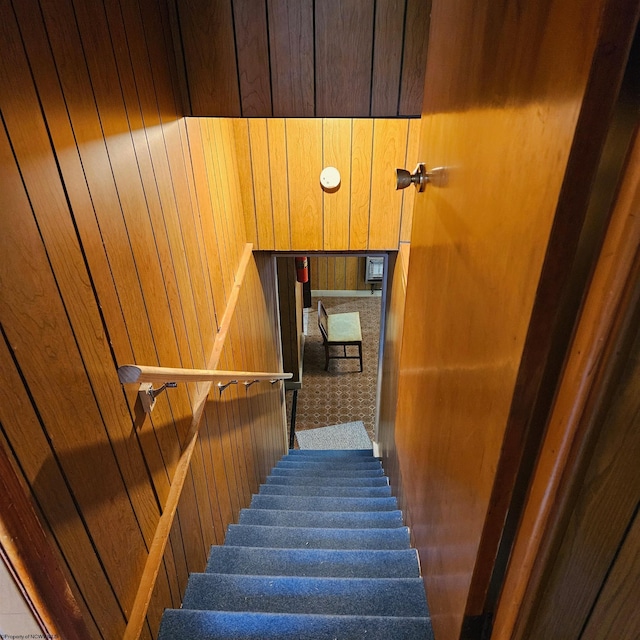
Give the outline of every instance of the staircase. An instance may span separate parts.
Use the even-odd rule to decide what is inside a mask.
[[[372,456],[371,450],[291,450],[277,465],[248,508],[241,511],[238,525],[230,525],[224,545],[212,547],[205,573],[190,576],[181,610],[165,610],[158,640],[229,640],[308,639],[427,640],[433,637],[416,551],[410,548],[409,536],[379,460]]]

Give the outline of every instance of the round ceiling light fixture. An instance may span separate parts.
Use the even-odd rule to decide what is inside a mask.
[[[320,175],[320,182],[323,189],[327,191],[334,191],[339,187],[341,180],[340,174],[337,168],[329,166],[323,169]]]

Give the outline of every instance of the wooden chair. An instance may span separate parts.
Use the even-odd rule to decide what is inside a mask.
[[[363,372],[362,351],[362,336],[359,312],[334,314],[328,315],[322,301],[318,301],[318,325],[322,335],[325,352],[325,371],[328,371],[330,359],[359,359],[360,372]],[[347,346],[358,346],[358,355],[347,355]],[[342,347],[342,354],[334,355],[330,352],[331,347]]]

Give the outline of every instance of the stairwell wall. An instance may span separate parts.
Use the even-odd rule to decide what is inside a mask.
[[[163,1],[86,3],[80,0],[1,0],[0,126],[0,386],[0,443],[28,492],[93,638],[122,638],[192,416],[196,387],[184,384],[161,395],[151,416],[141,412],[135,384],[124,388],[117,382],[116,367],[130,362],[173,367],[204,367],[212,349],[246,242],[232,123],[224,120],[184,120],[178,89],[168,16]],[[155,637],[163,608],[180,604],[188,572],[203,570],[209,543],[222,541],[225,530],[286,446],[281,385],[254,385],[250,390],[232,389],[220,400],[211,397],[158,576],[142,638]],[[250,261],[220,363],[226,369],[278,370],[282,361],[277,345],[277,310],[274,262],[260,255]]]

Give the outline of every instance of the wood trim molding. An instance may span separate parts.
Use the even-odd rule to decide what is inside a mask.
[[[15,473],[4,448],[0,445],[0,554],[4,557],[20,588],[31,607],[41,628],[50,637],[57,637],[69,640],[88,640],[90,636],[83,619],[81,611],[55,554],[50,545],[29,497]]]
[[[196,443],[204,408],[214,382],[207,382],[201,386],[195,399],[193,417],[181,456],[178,462],[165,507],[158,523],[125,632],[122,640],[137,640],[141,633],[175,515]],[[253,247],[252,243],[247,243],[238,265],[233,285],[207,365],[207,369],[216,369],[219,362],[244,279],[247,267],[252,256]]]
[[[575,336],[535,473],[529,497],[518,533],[498,609],[492,638],[505,640],[522,636],[535,601],[563,514],[567,512],[574,484],[601,408],[607,397],[611,379],[617,369],[621,343],[638,304],[640,260],[637,248],[640,243],[640,218],[636,216],[640,203],[640,135],[636,134],[635,142],[627,166],[627,170]]]

